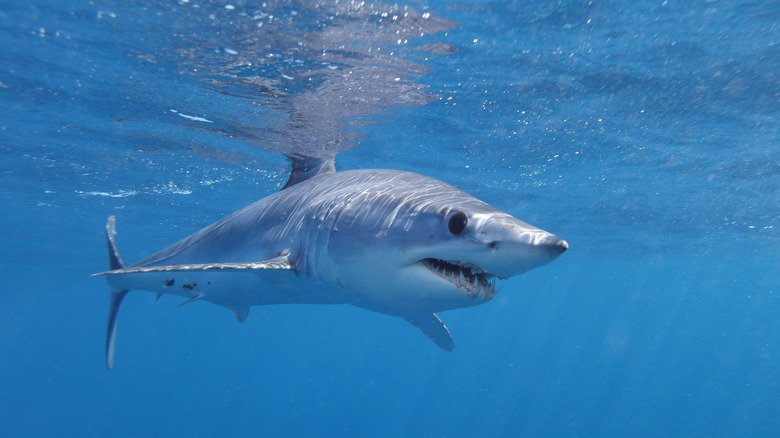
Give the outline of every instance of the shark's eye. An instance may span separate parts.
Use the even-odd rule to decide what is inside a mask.
[[[455,235],[459,234],[466,228],[468,221],[466,214],[462,212],[457,212],[452,215],[449,221],[448,227],[450,232]]]

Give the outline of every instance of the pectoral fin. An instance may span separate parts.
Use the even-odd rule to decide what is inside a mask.
[[[449,352],[454,349],[454,342],[447,328],[437,315],[433,313],[431,314],[421,314],[406,316],[404,318],[431,339],[437,345],[442,349]]]

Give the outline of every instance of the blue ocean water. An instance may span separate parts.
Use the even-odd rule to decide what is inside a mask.
[[[0,436],[35,436],[773,436],[780,432],[780,223],[780,4],[769,1],[617,1],[413,2],[407,3],[156,0],[76,2],[0,0],[0,236],[0,334]],[[108,291],[104,280],[89,275],[108,268],[103,230],[108,215],[117,215],[119,247],[126,261],[137,260],[282,187],[288,175],[284,152],[335,153],[339,169],[392,168],[419,172],[444,180],[522,219],[567,239],[571,248],[556,262],[504,282],[500,295],[487,305],[440,313],[455,338],[455,351],[445,354],[403,320],[345,306],[257,306],[242,325],[226,310],[200,301],[177,309],[181,300],[140,291],[129,294],[121,311],[115,369],[106,372],[103,353]]]

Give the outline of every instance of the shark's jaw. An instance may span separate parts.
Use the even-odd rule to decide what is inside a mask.
[[[467,262],[453,261],[448,261],[435,258],[426,258],[417,262],[422,266],[440,278],[448,282],[457,289],[463,290],[468,297],[473,298],[481,297],[486,301],[492,299],[497,292],[495,276],[488,273],[477,266]]]

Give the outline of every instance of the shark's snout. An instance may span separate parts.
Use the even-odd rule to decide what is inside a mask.
[[[539,247],[550,251],[555,253],[560,254],[567,250],[569,246],[566,241],[552,234],[547,234],[538,245]]]
[[[474,263],[498,278],[508,278],[544,265],[555,259],[568,249],[568,244],[564,239],[511,217],[504,216],[492,218],[484,223],[480,230],[485,236],[490,236],[492,241],[489,246],[493,248],[493,252]]]
[[[532,240],[534,241],[523,250],[527,253],[526,261],[536,265],[537,267],[550,262],[559,256],[568,249],[568,243],[562,238],[546,232],[542,232],[543,234],[538,235]]]

